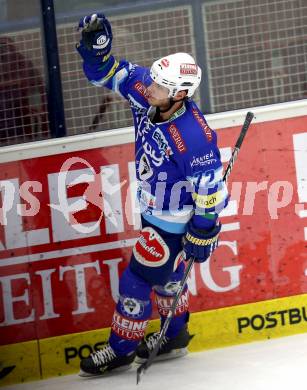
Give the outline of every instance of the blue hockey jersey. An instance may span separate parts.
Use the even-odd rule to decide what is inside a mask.
[[[83,67],[85,74],[91,83],[97,86],[103,86],[116,92],[129,101],[133,116],[135,131],[135,152],[136,174],[138,182],[138,196],[143,218],[154,225],[168,232],[175,233],[184,233],[188,222],[191,218],[195,227],[210,230],[215,224],[218,214],[227,205],[228,195],[226,186],[222,179],[223,171],[218,148],[216,134],[208,125],[203,115],[192,99],[187,99],[181,108],[167,121],[159,123],[153,123],[156,108],[149,106],[145,92],[149,73],[149,69],[133,64],[124,60],[118,62],[111,54],[103,64],[91,64],[84,62]]]

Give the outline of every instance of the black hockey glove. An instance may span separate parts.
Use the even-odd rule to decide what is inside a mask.
[[[79,30],[81,30],[82,38],[80,42],[77,46],[78,51],[86,63],[94,63],[104,62],[111,50],[112,40],[113,38],[111,26],[109,22],[103,14],[99,13],[86,16],[79,21]]]
[[[190,220],[188,227],[187,232],[183,239],[183,249],[185,253],[185,259],[188,260],[192,257],[196,260],[194,261],[199,263],[203,262],[207,260],[218,245],[218,238],[221,228],[221,224],[216,225],[211,231],[207,231],[195,228]]]

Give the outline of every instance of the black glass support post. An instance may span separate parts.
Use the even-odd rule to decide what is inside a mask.
[[[201,109],[204,114],[212,113],[212,106],[210,90],[210,81],[208,77],[208,60],[206,52],[206,43],[205,30],[202,10],[202,6],[204,5],[205,1],[201,0],[194,0],[191,5],[192,5],[193,22],[194,30],[195,43],[196,53],[198,63],[202,65],[202,80],[199,91],[200,91]]]
[[[53,0],[40,0],[41,4],[43,28],[44,32],[45,55],[45,61],[47,69],[47,91],[48,107],[51,135],[53,137],[61,137],[66,135],[65,117],[64,110],[62,86],[58,50],[56,26]]]

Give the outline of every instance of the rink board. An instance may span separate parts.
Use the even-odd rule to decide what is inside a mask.
[[[32,381],[41,379],[40,357],[39,352],[39,341],[32,341],[9,345],[0,346],[0,386],[28,381]]]
[[[129,262],[132,248],[139,233],[139,215],[134,207],[135,187],[133,129],[129,128],[1,148],[0,161],[0,188],[2,201],[9,210],[6,214],[8,221],[0,230],[0,385],[25,381],[76,372],[80,360],[106,340],[118,294],[119,277]],[[191,351],[230,345],[306,331],[307,260],[306,255],[307,229],[307,100],[250,109],[256,114],[228,183],[231,194],[230,204],[221,217],[223,229],[220,235],[219,247],[205,263],[195,264],[188,281],[190,293],[191,331],[196,334],[191,344]],[[217,130],[222,161],[226,166],[248,109],[206,116],[209,126]],[[65,218],[61,204],[68,202],[72,204],[85,197],[89,205],[70,213],[70,219]],[[21,215],[21,206],[29,205],[29,199],[36,199],[37,211],[36,215]],[[90,231],[76,232],[75,227],[88,228],[92,225],[96,227]],[[107,184],[119,188],[109,194]],[[155,307],[151,320],[158,318]],[[113,217],[117,222],[116,230],[111,222]],[[69,186],[75,179],[77,184]],[[29,181],[34,187],[29,189]]]
[[[189,327],[190,333],[195,335],[190,344],[189,349],[192,352],[215,348],[226,347],[232,345],[303,333],[307,332],[307,294],[301,295],[213,310],[202,312],[192,313]],[[38,340],[39,347],[33,342],[29,342],[0,347],[0,355],[9,357],[5,360],[5,367],[16,366],[8,375],[1,380],[1,385],[9,384],[40,379],[38,356],[40,360],[43,379],[56,376],[78,373],[80,359],[87,357],[92,352],[102,347],[109,334],[108,328]],[[158,329],[158,320],[150,321],[148,332]]]

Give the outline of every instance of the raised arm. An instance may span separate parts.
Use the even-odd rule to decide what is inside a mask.
[[[126,99],[138,103],[144,107],[148,106],[147,101],[144,95],[144,88],[142,81],[149,70],[129,62],[123,59],[118,61],[111,53],[113,35],[111,25],[107,18],[102,13],[99,13],[86,16],[79,21],[79,29],[81,32],[81,39],[76,48],[83,60],[83,69],[86,76],[91,83],[96,86],[103,86],[118,93]]]

